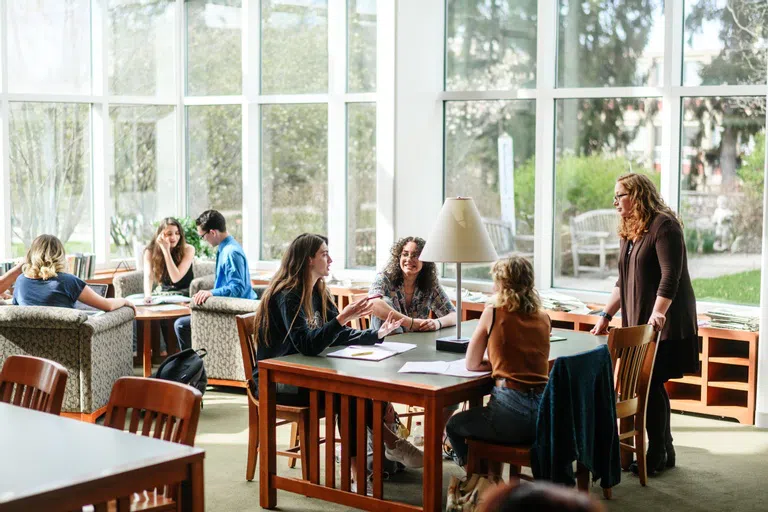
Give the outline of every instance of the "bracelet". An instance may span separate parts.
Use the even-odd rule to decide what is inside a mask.
[[[609,321],[611,321],[613,317],[613,316],[604,311],[601,311],[598,315],[605,318]]]
[[[410,330],[412,330],[414,322],[414,318],[412,316],[411,318],[411,323],[409,329]]]
[[[440,321],[440,319],[436,319],[437,322],[439,327],[438,326],[438,330],[442,329],[442,325]]]

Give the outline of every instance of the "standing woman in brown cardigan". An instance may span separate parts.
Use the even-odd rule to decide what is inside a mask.
[[[684,373],[695,373],[699,366],[696,303],[687,266],[687,257],[682,225],[676,215],[664,202],[652,181],[643,174],[627,174],[618,178],[615,185],[614,206],[620,216],[619,233],[620,239],[619,278],[596,326],[591,332],[595,334],[606,334],[609,320],[621,308],[623,327],[650,324],[661,334],[649,391],[646,420],[649,441],[647,456],[648,474],[662,471],[666,467],[675,467],[675,456],[670,427],[670,402],[664,384],[667,380],[682,377]],[[634,462],[631,470],[637,471]]]

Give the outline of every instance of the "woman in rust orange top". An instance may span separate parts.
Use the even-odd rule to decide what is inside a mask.
[[[466,438],[471,438],[506,444],[534,442],[537,416],[542,393],[548,380],[551,323],[547,314],[542,311],[538,294],[534,287],[534,272],[530,262],[518,254],[495,262],[492,271],[495,294],[491,304],[484,310],[467,350],[466,365],[468,370],[490,371],[495,382],[490,401],[486,407],[476,407],[452,416],[445,429],[455,453],[454,459],[461,467],[466,464],[467,449]],[[483,358],[487,347],[488,359]]]

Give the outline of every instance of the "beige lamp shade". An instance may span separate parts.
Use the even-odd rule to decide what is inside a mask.
[[[498,256],[488,235],[478,210],[472,198],[464,197],[446,199],[435,224],[420,255],[420,260],[431,262],[443,262],[476,263],[491,262],[497,260]]]

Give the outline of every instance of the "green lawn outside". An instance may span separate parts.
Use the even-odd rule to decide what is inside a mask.
[[[693,279],[692,283],[697,300],[716,302],[722,302],[745,305],[759,305],[760,297],[761,270],[754,270],[712,278]]]
[[[79,252],[84,253],[88,253],[92,252],[91,242],[77,242],[71,241],[66,243],[65,244],[65,250],[67,254],[71,254]],[[21,243],[12,243],[12,257],[14,258],[27,256],[26,255],[28,248]]]

